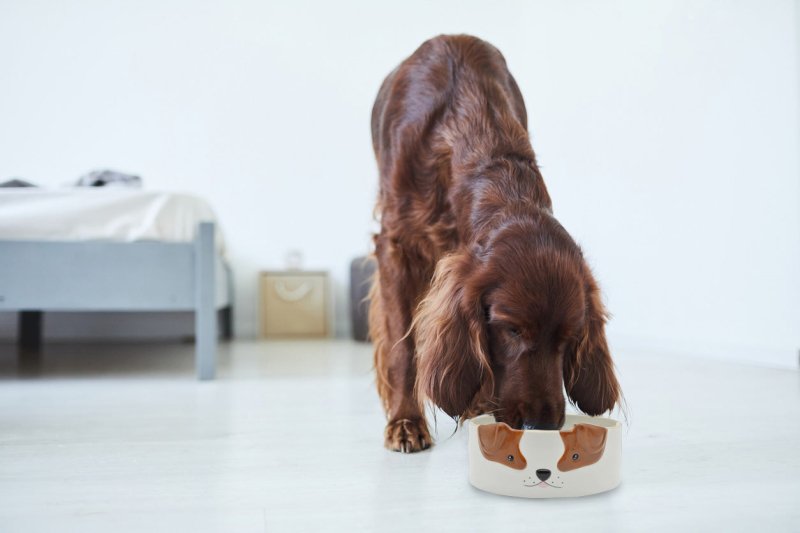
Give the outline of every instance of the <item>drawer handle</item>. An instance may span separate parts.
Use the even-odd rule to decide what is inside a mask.
[[[302,299],[310,293],[313,287],[311,283],[305,282],[301,284],[295,289],[289,289],[283,281],[275,281],[274,287],[277,294],[281,299],[287,302],[296,302]]]

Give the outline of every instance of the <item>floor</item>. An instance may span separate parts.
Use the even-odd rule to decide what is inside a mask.
[[[637,353],[617,353],[616,359],[629,408],[629,423],[623,439],[623,485],[606,494],[565,500],[519,500],[482,493],[467,484],[466,435],[443,416],[437,417],[438,441],[432,451],[406,456],[382,449],[383,416],[372,384],[370,346],[343,341],[310,342],[236,342],[222,346],[219,380],[201,384],[193,380],[191,345],[48,345],[39,366],[18,366],[14,346],[0,345],[0,531],[353,531],[665,531],[800,531],[800,372]]]

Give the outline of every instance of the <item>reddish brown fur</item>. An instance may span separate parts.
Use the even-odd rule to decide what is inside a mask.
[[[554,429],[564,424],[563,382],[572,402],[591,415],[613,408],[620,394],[604,334],[605,314],[596,284],[578,246],[552,216],[551,202],[529,141],[526,112],[522,96],[499,51],[489,44],[471,36],[441,36],[427,41],[385,79],[374,105],[372,120],[373,144],[380,172],[380,193],[376,208],[382,229],[374,239],[378,271],[371,295],[370,330],[374,342],[378,387],[387,415],[386,446],[399,451],[417,451],[431,444],[421,403],[426,397],[453,417],[468,417],[488,410],[516,429],[525,424]]]

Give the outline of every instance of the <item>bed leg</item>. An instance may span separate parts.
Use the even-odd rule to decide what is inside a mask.
[[[18,368],[21,376],[36,376],[40,374],[41,368],[41,353],[43,312],[39,311],[20,311],[18,318],[18,346],[17,350]]]
[[[216,362],[217,324],[215,308],[215,266],[214,223],[204,222],[199,225],[195,245],[195,361],[197,378],[201,380],[209,380],[215,377]]]
[[[222,338],[227,341],[231,340],[233,337],[233,327],[232,306],[228,305],[220,310],[221,332]]]
[[[18,323],[18,341],[20,348],[27,350],[37,351],[41,348],[42,334],[42,311],[20,311]]]

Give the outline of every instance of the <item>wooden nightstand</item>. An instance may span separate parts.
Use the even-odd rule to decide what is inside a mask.
[[[324,337],[329,335],[330,331],[328,274],[324,272],[301,271],[275,271],[261,272],[259,281],[261,322],[261,337]]]

